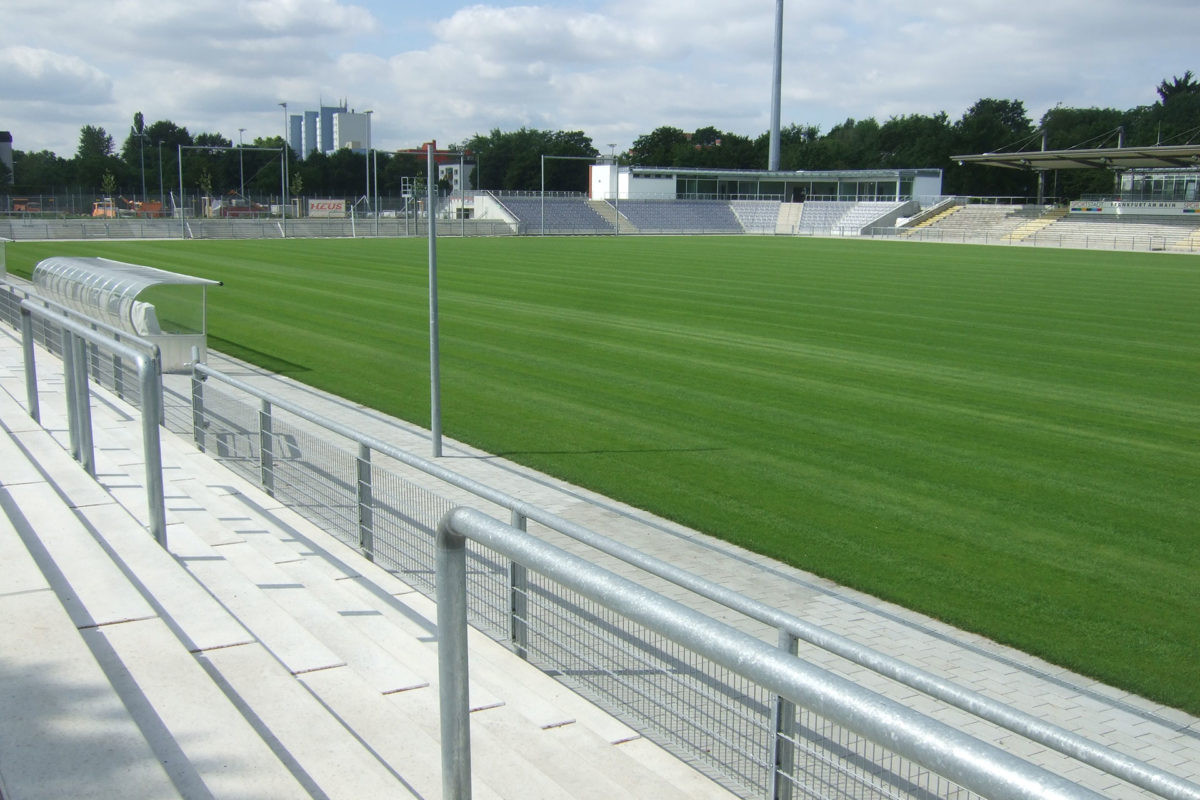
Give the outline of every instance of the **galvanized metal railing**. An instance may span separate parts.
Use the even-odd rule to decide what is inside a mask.
[[[160,545],[166,546],[166,529],[159,427],[161,415],[161,374],[156,356],[157,348],[151,345],[140,350],[86,324],[70,319],[32,299],[24,299],[19,303],[28,408],[31,417],[40,424],[41,418],[35,359],[34,317],[50,323],[60,331],[71,455],[94,477],[95,465],[90,407],[91,396],[86,343],[128,363],[136,373],[141,399],[143,456],[150,532]]]
[[[326,526],[338,529],[368,555],[400,567],[406,578],[433,590],[429,536],[450,503],[404,481],[381,487],[383,473],[371,459],[372,451],[508,510],[513,527],[524,530],[530,520],[662,579],[777,629],[779,651],[794,654],[799,639],[1041,744],[1078,761],[1171,800],[1200,800],[1200,787],[1102,745],[835,634],[610,539],[521,500],[336,422],[198,363],[193,381],[191,430],[200,447],[212,447],[271,493],[288,487],[292,500]],[[626,682],[613,690],[558,662],[569,662],[572,656],[549,644],[530,641],[538,626],[530,606],[546,599],[546,591],[531,585],[525,565],[495,561],[481,563],[475,586],[480,615],[515,651],[596,694],[617,696],[627,706],[644,701],[646,690]],[[777,696],[742,704],[759,706],[768,723],[737,721],[728,726],[751,749],[762,746],[773,777],[766,781],[755,777],[759,768],[736,746],[707,747],[705,756],[744,784],[761,788],[771,784],[771,797],[786,797],[797,782],[796,751],[806,745],[793,732],[794,711],[785,697]],[[277,421],[281,410],[351,441],[358,452],[345,454],[346,466],[332,470],[323,458],[328,487],[318,492],[295,475],[327,444],[304,439],[305,433]],[[214,415],[210,381],[253,396],[260,403],[257,413],[236,410],[238,404],[224,397]],[[695,747],[695,741],[652,719],[647,725],[660,737],[679,736],[677,752]],[[666,655],[660,660],[673,663],[671,680],[682,686],[679,676],[688,671]],[[339,492],[343,497],[316,501],[314,496]],[[400,535],[387,531],[388,520],[405,531]],[[486,586],[488,573],[502,575]],[[424,503],[423,510],[401,507]],[[727,715],[742,714],[739,707]]]
[[[1101,796],[850,682],[779,651],[757,639],[477,511],[460,507],[446,515],[439,525],[437,537],[437,604],[443,798],[465,800],[471,796],[467,629],[467,541],[476,542],[625,618],[644,626],[801,707],[817,711],[835,723],[880,744],[979,795],[997,800],[1098,800]]]

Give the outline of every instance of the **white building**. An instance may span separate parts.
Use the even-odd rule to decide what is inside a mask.
[[[365,113],[358,113],[351,111],[342,111],[333,114],[333,141],[336,149],[347,148],[356,152],[366,152],[371,143],[369,142],[370,130],[370,115]]]
[[[854,200],[863,201],[916,199],[923,202],[942,195],[942,171],[938,169],[892,169],[801,171],[719,170],[690,168],[621,166],[607,161],[591,165],[589,193],[592,199],[769,199],[798,202],[808,199],[821,200]]]

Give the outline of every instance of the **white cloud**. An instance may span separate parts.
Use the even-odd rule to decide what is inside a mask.
[[[0,96],[10,102],[19,101],[85,106],[103,104],[111,100],[113,83],[105,73],[75,56],[44,49],[17,45],[0,48]]]
[[[72,151],[81,125],[98,124],[122,133],[136,109],[152,120],[168,118],[195,131],[247,131],[248,136],[275,135],[283,126],[278,102],[286,100],[293,111],[343,97],[359,108],[374,108],[374,139],[385,146],[407,147],[434,137],[446,143],[497,128],[582,129],[598,143],[629,143],[663,123],[687,129],[708,125],[754,137],[767,129],[775,3],[771,0],[588,0],[422,4],[389,0],[172,0],[61,1],[8,8],[0,39],[1,128],[11,129],[18,148]],[[789,0],[785,9],[784,122],[830,127],[845,119],[946,111],[954,119],[981,96],[1023,100],[1034,118],[1056,104],[1126,108],[1155,101],[1154,88],[1161,79],[1194,69],[1194,32],[1200,29],[1200,5],[1191,0],[1057,0],[1017,19],[1008,0],[932,0],[916,5],[868,0]]]

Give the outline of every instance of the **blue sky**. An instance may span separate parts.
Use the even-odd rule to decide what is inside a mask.
[[[228,137],[274,135],[282,128],[281,100],[295,112],[335,98],[374,112],[373,142],[385,148],[413,147],[432,137],[447,145],[495,129],[583,130],[602,151],[612,142],[624,150],[638,136],[666,123],[688,130],[707,125],[754,137],[768,129],[774,0],[549,0],[545,2],[412,2],[408,0],[117,0],[0,1],[0,130],[12,131],[16,149],[74,153],[81,125],[100,124],[121,141],[135,112]],[[814,124],[825,130],[846,119],[944,111],[954,119],[981,96],[1023,100],[1035,120],[1053,105],[1130,107],[1153,102],[1158,81],[1200,66],[1194,43],[1200,27],[1200,3],[1190,0],[1054,0],[1033,11],[1005,0],[829,1],[786,0],[783,123]]]

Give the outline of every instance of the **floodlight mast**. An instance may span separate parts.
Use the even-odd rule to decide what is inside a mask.
[[[771,125],[769,139],[768,170],[775,171],[780,170],[781,84],[782,60],[783,11],[784,0],[776,0],[776,8],[772,98]]]
[[[436,238],[436,212],[437,174],[436,155],[458,155],[461,159],[464,153],[458,150],[437,150],[434,141],[429,141],[422,149],[400,150],[395,152],[416,155],[424,150],[427,160],[427,212],[429,292],[430,358],[430,426],[433,458],[439,458],[442,454],[442,433],[440,387],[440,368]]]
[[[429,282],[430,346],[431,388],[431,425],[432,457],[439,458],[442,454],[441,411],[440,404],[440,369],[437,284],[435,203],[436,187],[435,143],[431,142],[426,145],[427,155],[427,205]]]

